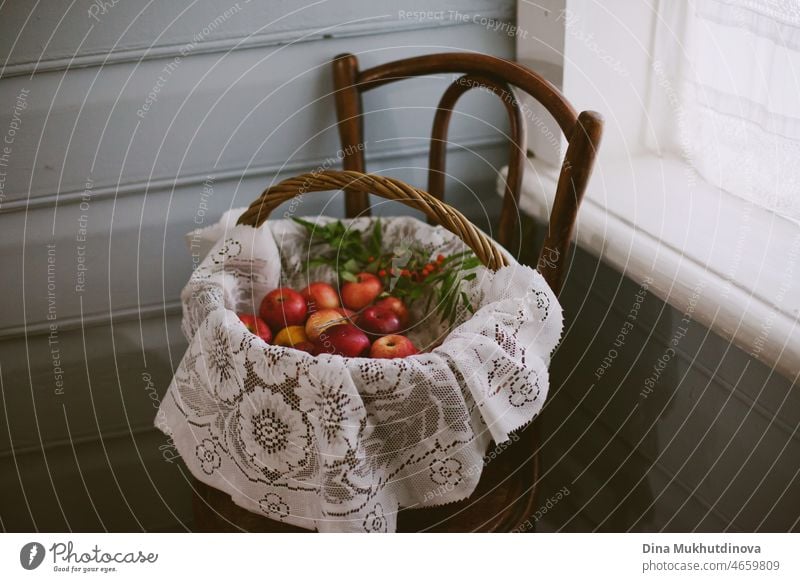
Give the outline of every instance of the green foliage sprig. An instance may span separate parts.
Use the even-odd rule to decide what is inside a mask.
[[[439,255],[434,261],[430,261],[430,252],[420,245],[408,243],[390,252],[383,252],[382,225],[380,219],[376,220],[370,233],[347,227],[340,221],[333,221],[322,226],[293,216],[295,222],[305,227],[310,237],[310,245],[313,249],[306,264],[307,268],[327,266],[336,272],[340,283],[357,281],[357,274],[363,272],[373,273],[380,278],[385,290],[384,295],[392,295],[412,304],[427,294],[426,312],[434,300],[437,314],[452,325],[462,310],[474,312],[468,296],[461,288],[462,282],[473,280],[476,276],[475,270],[481,263],[470,249],[448,256]]]

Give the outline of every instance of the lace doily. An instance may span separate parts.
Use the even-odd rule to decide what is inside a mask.
[[[206,483],[229,494],[238,505],[271,518],[318,531],[395,531],[398,508],[445,504],[467,498],[477,486],[489,441],[505,442],[511,432],[530,422],[541,408],[547,393],[549,356],[560,336],[562,322],[560,305],[538,271],[515,263],[494,273],[482,268],[465,289],[477,311],[461,314],[453,332],[420,306],[410,306],[416,326],[408,335],[419,346],[438,344],[432,351],[404,359],[382,360],[310,354],[265,343],[240,324],[236,311],[251,311],[265,293],[283,284],[298,288],[317,278],[333,280],[332,273],[303,271],[304,260],[309,251],[307,232],[293,221],[276,219],[255,230],[247,225],[223,229],[224,233],[193,274],[182,294],[184,312],[183,329],[190,343],[156,418],[156,426],[170,436],[193,474]],[[383,219],[383,246],[389,250],[413,240],[431,249],[431,256],[462,251],[464,243],[447,231],[407,217]],[[370,228],[372,218],[346,221],[360,229]]]

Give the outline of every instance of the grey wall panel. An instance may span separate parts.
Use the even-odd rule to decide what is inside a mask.
[[[332,0],[298,2],[290,0],[255,1],[179,0],[168,2],[133,1],[57,0],[44,3],[9,2],[3,6],[0,28],[0,54],[9,55],[4,75],[20,75],[36,71],[60,69],[66,66],[89,66],[104,62],[125,62],[181,53],[188,50],[193,54],[264,47],[341,36],[356,36],[395,31],[445,27],[475,16],[504,19],[514,18],[514,3],[507,0],[407,0],[400,6],[388,1],[379,2]]]
[[[145,315],[141,321],[136,317],[119,318],[96,325],[59,330],[57,334],[38,334],[23,338],[8,339],[0,342],[4,406],[9,415],[8,428],[0,436],[0,456],[8,456],[12,450],[26,452],[50,446],[62,446],[70,441],[87,441],[105,435],[119,435],[151,428],[157,406],[185,349],[185,343],[180,332],[180,313],[173,313],[166,316],[153,312]]]
[[[429,31],[309,42],[274,49],[190,56],[173,67],[169,58],[133,64],[11,78],[0,83],[0,127],[8,127],[15,115],[13,106],[20,91],[28,91],[19,129],[12,146],[12,163],[4,187],[4,207],[13,202],[42,196],[63,195],[92,191],[236,169],[244,173],[251,168],[334,156],[338,149],[329,61],[334,55],[347,51],[359,53],[364,67],[402,57],[446,50],[472,50],[511,57],[509,37],[470,24],[443,28],[432,43]],[[365,96],[365,109],[378,111],[367,124],[366,147],[371,150],[405,146],[409,142],[418,148],[429,133],[434,108],[447,83],[447,78],[430,78],[394,84]],[[453,139],[467,139],[502,134],[505,112],[493,96],[477,94],[463,101],[452,130]]]
[[[6,531],[133,531],[184,530],[191,525],[191,502],[188,472],[179,462],[166,462],[163,455],[164,437],[158,430],[152,430],[126,438],[114,438],[81,442],[41,452],[0,458],[5,500],[1,505],[3,526]]]
[[[566,486],[570,489],[569,503],[546,516],[546,528],[565,531],[587,531],[585,520],[592,525],[588,531],[656,531],[671,518],[674,531],[688,531],[698,526],[700,516],[710,513],[705,524],[709,531],[721,531],[730,521],[718,511],[709,511],[711,504],[692,492],[691,488],[659,465],[655,465],[639,450],[617,437],[618,426],[610,426],[582,406],[579,399],[574,399],[568,390],[563,390],[551,396],[541,418],[542,448],[542,491],[554,491]]]
[[[57,207],[45,206],[30,211],[0,214],[0,229],[6,242],[0,248],[0,266],[17,284],[9,286],[0,309],[0,337],[24,333],[24,325],[48,324],[48,315],[59,319],[152,305],[177,300],[194,264],[183,237],[195,227],[210,225],[228,208],[248,205],[270,183],[298,172],[317,169],[311,165],[284,174],[236,176],[209,182],[211,188],[204,193],[203,182],[197,182],[174,188],[161,188],[91,201],[88,206],[72,203]],[[449,170],[454,176],[448,187],[448,198],[479,220],[484,212],[477,200],[485,199],[493,212],[500,204],[491,194],[496,171],[506,157],[506,146],[492,135],[472,142],[475,152],[453,149],[449,159]],[[369,170],[386,173],[425,187],[427,156],[423,148],[409,149],[409,156],[398,150],[378,156],[369,163]],[[326,203],[341,194],[306,196],[296,212],[311,215],[324,211],[330,214],[341,214],[342,202]],[[380,206],[381,213],[399,212],[398,206]],[[275,216],[282,216],[284,209],[278,208]]]
[[[685,327],[683,315],[647,293],[632,319],[628,318],[640,287],[579,249],[562,296],[568,328],[552,364],[552,396],[542,416],[542,433],[551,439],[543,446],[546,488],[569,482],[576,492],[569,500],[603,531],[688,531],[784,531],[797,527],[800,488],[797,481],[800,455],[797,396],[791,381],[773,373],[770,369],[694,322]],[[552,529],[577,530],[573,510],[567,507],[550,515]],[[679,339],[674,355],[662,360],[675,337]],[[630,329],[620,344],[618,333],[623,327]]]

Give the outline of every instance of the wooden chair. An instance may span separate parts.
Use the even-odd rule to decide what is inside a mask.
[[[568,145],[560,173],[546,236],[538,254],[537,267],[557,295],[560,291],[566,270],[569,245],[576,217],[593,165],[602,132],[602,117],[588,110],[578,114],[562,94],[540,75],[517,63],[488,55],[469,53],[443,53],[404,59],[360,71],[356,55],[341,54],[332,61],[336,106],[344,169],[365,172],[361,94],[380,86],[419,75],[463,74],[448,87],[440,101],[434,117],[429,162],[428,192],[440,199],[444,199],[445,153],[449,120],[458,99],[470,89],[483,87],[500,97],[509,115],[511,136],[509,169],[497,233],[500,244],[509,245],[519,220],[517,212],[526,154],[524,112],[512,90],[512,85],[537,99],[551,114],[567,139]],[[519,440],[486,465],[477,489],[468,500],[436,508],[402,510],[398,518],[398,531],[514,531],[527,521],[536,509],[536,486],[538,475],[538,442],[534,423],[521,432]],[[197,481],[194,502],[196,528],[208,531],[305,531],[251,513],[233,504],[229,496]],[[370,215],[368,194],[345,190],[346,216]]]
[[[507,246],[511,241],[518,221],[518,205],[526,156],[524,111],[512,91],[512,86],[524,91],[540,102],[553,117],[569,142],[558,182],[547,235],[538,256],[538,268],[555,292],[559,293],[565,271],[567,253],[578,209],[590,175],[602,132],[602,117],[597,113],[589,110],[578,114],[558,89],[538,74],[518,63],[487,55],[470,53],[441,53],[399,60],[361,71],[356,56],[351,54],[338,55],[333,61],[333,70],[339,133],[344,154],[343,165],[345,170],[365,171],[361,94],[386,84],[421,75],[450,74],[465,74],[450,85],[439,102],[433,124],[429,162],[428,192],[441,199],[444,195],[445,169],[445,152],[449,122],[453,108],[460,97],[470,89],[484,87],[500,97],[509,114],[511,138],[508,178],[498,228],[498,242]],[[370,213],[367,194],[346,191],[345,206],[348,217]]]

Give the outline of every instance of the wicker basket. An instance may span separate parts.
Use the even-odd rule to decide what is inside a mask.
[[[492,274],[485,290],[486,309],[469,319],[451,341],[407,364],[382,362],[379,366],[391,366],[386,375],[358,358],[310,358],[302,352],[278,353],[270,346],[248,348],[233,350],[221,367],[238,370],[237,378],[259,373],[254,366],[271,366],[276,376],[284,369],[317,382],[289,384],[293,399],[285,400],[282,392],[269,391],[256,379],[247,398],[277,399],[276,409],[303,439],[308,427],[294,420],[322,406],[315,400],[325,386],[356,394],[364,381],[374,384],[365,403],[348,410],[347,436],[326,437],[330,455],[361,448],[368,437],[380,451],[380,439],[393,440],[394,434],[380,435],[365,432],[367,416],[401,415],[388,424],[406,423],[398,438],[414,438],[401,448],[403,458],[381,460],[374,470],[404,476],[392,482],[375,481],[352,493],[352,499],[326,498],[319,501],[335,509],[290,516],[288,507],[306,507],[308,491],[279,489],[261,482],[258,464],[242,453],[252,438],[247,431],[215,432],[217,426],[232,426],[228,419],[234,415],[241,429],[260,405],[237,409],[245,388],[234,384],[223,408],[195,394],[217,394],[213,376],[194,369],[205,364],[196,354],[220,352],[217,344],[230,336],[234,345],[244,345],[242,325],[224,308],[213,307],[223,299],[214,285],[224,286],[224,271],[210,271],[211,279],[201,272],[194,283],[207,294],[196,300],[198,312],[189,311],[197,328],[185,357],[187,372],[176,376],[170,389],[188,402],[199,402],[197,411],[187,411],[165,398],[165,422],[198,481],[194,515],[200,529],[218,531],[231,527],[255,531],[297,531],[310,519],[329,528],[340,521],[345,531],[385,524],[390,514],[400,531],[436,529],[455,512],[468,516],[467,530],[482,529],[487,515],[498,515],[489,529],[511,529],[529,513],[531,501],[516,503],[525,496],[530,480],[509,478],[520,471],[535,478],[535,467],[527,468],[530,430],[522,438],[526,446],[518,446],[489,465],[483,479],[471,469],[459,474],[450,502],[445,500],[452,490],[446,488],[439,498],[427,495],[432,487],[443,487],[433,468],[445,462],[461,468],[481,467],[489,440],[507,443],[512,432],[524,426],[537,414],[546,395],[546,385],[540,386],[537,378],[547,378],[545,357],[518,357],[514,336],[537,337],[536,350],[548,355],[557,341],[561,326],[560,309],[549,311],[550,302],[557,303],[544,279],[528,267],[502,269],[516,264],[505,250],[455,209],[430,194],[396,179],[350,171],[326,171],[298,175],[266,189],[240,216],[237,224],[258,229],[279,205],[305,193],[335,190],[373,194],[415,208],[465,243]],[[405,413],[422,407],[434,412],[436,438],[432,444],[423,429],[414,425],[417,415]],[[280,478],[294,479],[306,462],[278,460]],[[473,433],[471,399],[477,403],[488,428]],[[490,391],[495,369],[513,374],[514,382]],[[339,468],[328,466],[315,469],[314,478],[324,480]],[[244,256],[262,247],[255,237],[240,248]],[[402,389],[403,398],[397,399],[391,390],[414,384],[416,391]],[[399,497],[414,499],[412,509],[403,509]],[[221,478],[214,471],[222,465],[234,471]],[[457,486],[473,489],[470,499],[462,498]],[[224,443],[225,461],[220,460],[216,442]],[[499,352],[494,349],[499,334],[506,338]],[[204,438],[199,447],[197,429],[202,425]],[[453,382],[453,388],[441,391],[441,382]],[[273,232],[255,232],[269,240]],[[523,282],[527,289],[523,295],[517,291]],[[387,392],[380,383],[395,384]],[[264,510],[263,500],[273,503]],[[540,294],[549,300],[540,304]]]

